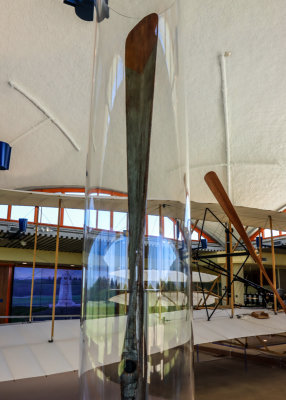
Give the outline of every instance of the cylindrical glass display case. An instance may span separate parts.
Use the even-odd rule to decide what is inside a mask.
[[[109,18],[97,24],[91,123],[87,173],[87,203],[85,233],[83,302],[81,325],[81,398],[85,400],[94,399],[172,399],[194,399],[190,281],[190,212],[188,168],[188,139],[185,123],[183,56],[180,44],[181,32],[185,29],[180,20],[186,2],[177,0],[108,0]]]

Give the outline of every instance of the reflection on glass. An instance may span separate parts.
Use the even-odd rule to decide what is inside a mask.
[[[116,1],[110,9],[110,18],[97,25],[97,39],[94,94],[92,105],[91,130],[88,164],[88,207],[86,216],[84,254],[84,300],[82,312],[81,399],[121,399],[126,400],[193,399],[191,303],[190,294],[190,215],[188,195],[188,151],[184,123],[183,84],[178,45],[179,15],[177,0],[128,0],[129,17],[117,12]],[[96,195],[101,189],[126,194],[126,198],[105,199]],[[126,6],[127,1],[120,0],[120,10]],[[173,202],[169,208],[168,202]]]

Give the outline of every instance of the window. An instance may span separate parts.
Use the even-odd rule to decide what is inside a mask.
[[[98,211],[98,224],[97,228],[99,229],[110,230],[110,212],[108,211]]]
[[[0,218],[7,219],[8,207],[8,205],[0,205]]]
[[[29,222],[34,222],[34,217],[35,209],[34,207],[26,206],[12,206],[11,215],[11,219],[14,220],[19,220],[19,218],[24,218],[28,219]]]
[[[42,223],[48,224],[57,225],[58,221],[58,208],[48,207],[40,207],[39,210],[39,222]]]
[[[63,225],[67,226],[78,227],[82,228],[84,224],[84,210],[78,209],[64,209],[64,212]]]
[[[264,229],[264,238],[270,238],[271,236],[271,230],[269,229]],[[274,236],[279,236],[280,232],[276,230],[274,230],[272,231],[273,235]]]
[[[114,212],[113,215],[113,230],[116,231],[121,232],[127,229],[127,213],[119,212]]]
[[[172,239],[174,239],[174,222],[169,218],[168,217],[164,217],[164,237]]]
[[[159,220],[159,216],[149,215],[148,216],[148,235],[155,236],[159,236],[160,234]]]
[[[194,231],[193,232],[191,236],[191,239],[197,241],[199,240],[199,236],[198,232]]]

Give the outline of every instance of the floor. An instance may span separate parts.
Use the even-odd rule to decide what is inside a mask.
[[[226,357],[215,357],[211,355],[200,354],[200,362],[195,364],[196,390],[196,400],[219,400],[223,399],[240,400],[279,400],[285,397],[286,393],[285,378],[286,374],[285,368],[256,364],[258,363],[248,362],[248,369],[246,373],[243,360]],[[79,389],[77,372],[66,373],[31,379],[25,379],[13,382],[6,382],[0,383],[0,400],[79,400]]]
[[[286,370],[277,366],[260,365],[252,362],[248,362],[248,369],[246,373],[243,360],[224,358],[214,360],[204,361],[196,364],[195,369],[196,395],[196,400],[219,400],[223,399],[240,400],[279,400],[285,397],[286,393],[285,378],[286,374]]]

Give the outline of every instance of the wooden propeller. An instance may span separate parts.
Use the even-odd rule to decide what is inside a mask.
[[[237,231],[244,242],[251,256],[256,263],[259,267],[262,273],[267,281],[280,304],[286,314],[286,306],[273,284],[268,275],[264,267],[260,258],[256,253],[254,248],[243,226],[240,219],[233,206],[223,186],[215,172],[211,171],[206,174],[204,178],[207,184],[220,205],[227,216]]]

